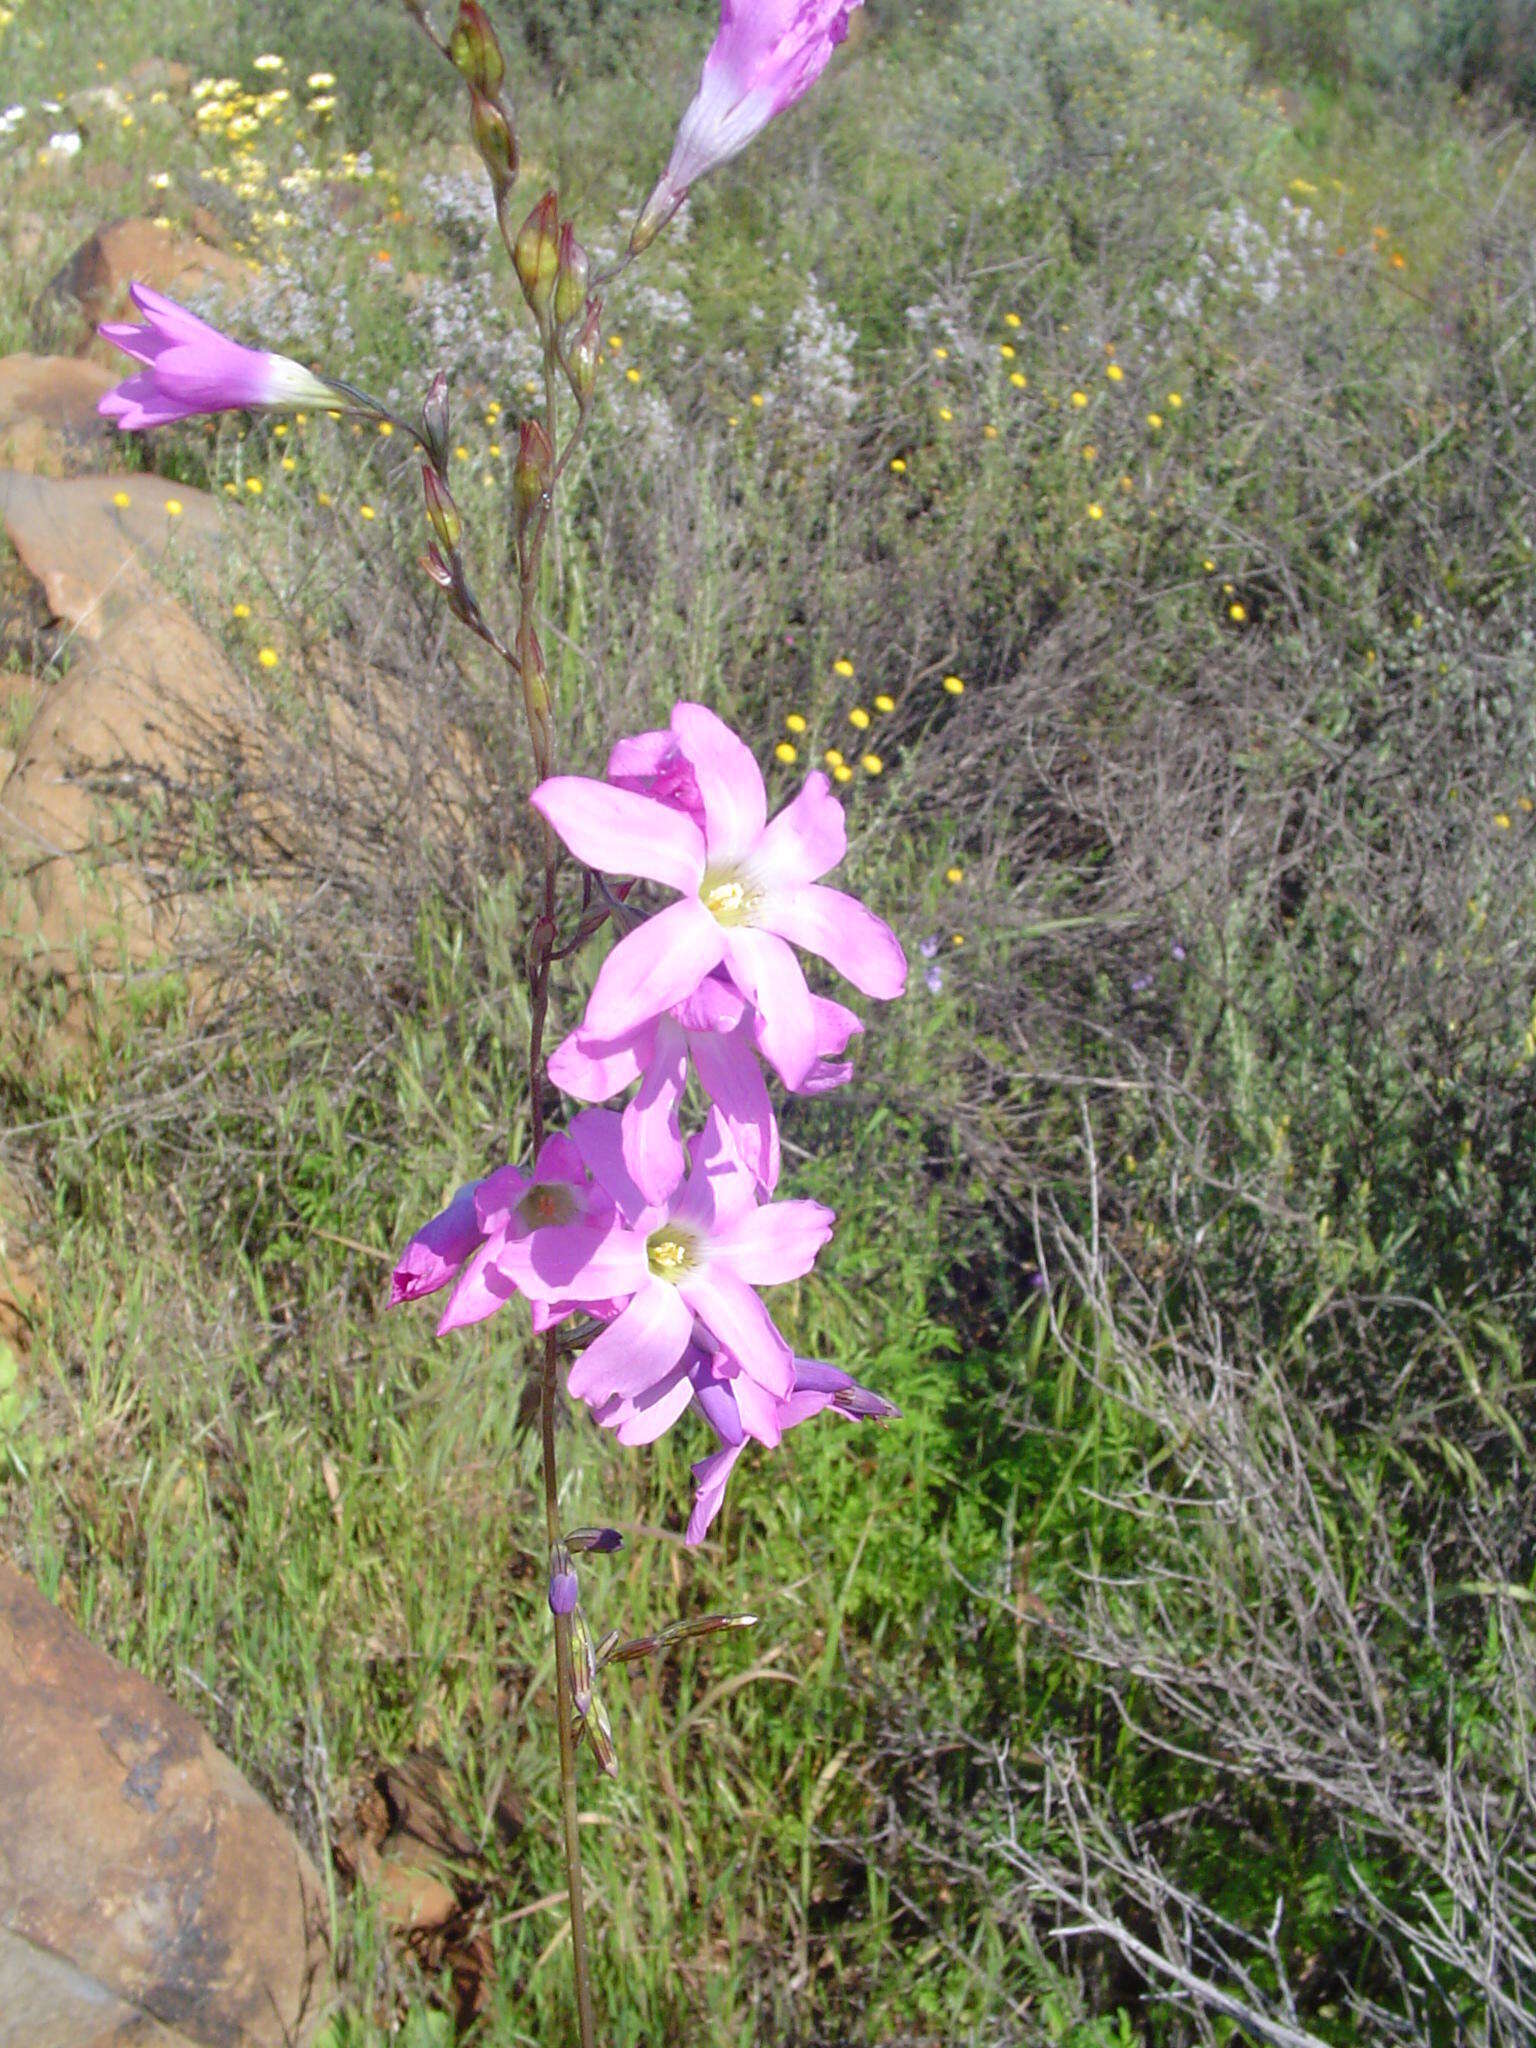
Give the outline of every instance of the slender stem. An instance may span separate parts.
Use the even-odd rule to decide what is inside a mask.
[[[557,1709],[564,1845],[572,1942],[572,1961],[581,2048],[596,2048],[587,1947],[585,1905],[580,1851],[573,1713],[573,1681],[569,1616],[554,1616],[557,1683]],[[555,1406],[557,1394],[557,1343],[554,1331],[545,1334],[541,1394],[541,1430],[547,1529],[551,1546],[560,1536],[555,1455]]]

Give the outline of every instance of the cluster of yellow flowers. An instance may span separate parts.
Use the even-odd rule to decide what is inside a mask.
[[[872,696],[867,706],[857,702],[844,713],[846,722],[860,738],[849,746],[867,748],[857,755],[857,765],[870,777],[880,776],[885,770],[885,759],[862,738],[874,728],[876,719],[888,716],[897,710],[896,698],[883,691]],[[799,760],[801,746],[817,744],[809,739],[810,721],[800,711],[790,711],[784,721],[788,737],[776,743],[773,756],[781,765],[792,766]],[[854,779],[855,767],[839,745],[829,744],[821,748],[820,757],[836,782],[847,783]],[[852,682],[856,673],[853,662],[840,656],[831,667],[840,684]],[[953,697],[963,694],[966,685],[960,676],[947,673],[942,680],[942,690]]]

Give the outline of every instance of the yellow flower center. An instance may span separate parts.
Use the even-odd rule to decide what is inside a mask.
[[[696,1261],[696,1247],[692,1239],[669,1227],[654,1233],[647,1241],[647,1258],[650,1272],[658,1279],[675,1284],[691,1270]]]
[[[719,923],[727,927],[737,927],[749,923],[756,901],[756,895],[742,875],[730,872],[708,871],[700,885],[700,898],[704,906]]]

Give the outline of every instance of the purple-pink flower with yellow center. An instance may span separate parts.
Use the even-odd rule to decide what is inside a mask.
[[[793,945],[823,957],[865,994],[886,1000],[901,995],[907,963],[893,932],[855,899],[818,883],[846,854],[846,822],[824,774],[810,774],[800,794],[769,823],[763,777],[752,752],[716,715],[696,703],[675,706],[670,730],[695,779],[699,817],[652,797],[583,777],[551,777],[529,799],[578,859],[598,870],[647,878],[677,890],[680,898],[620,940],[603,963],[582,1026],[593,1040],[614,1041],[689,999],[721,964],[759,1015],[758,1044],[790,1088],[802,1088],[820,1058],[817,1012]]]
[[[682,118],[667,168],[647,201],[633,233],[632,247],[643,249],[678,208],[693,183],[741,151],[777,115],[805,93],[825,69],[834,48],[846,37],[849,19],[861,0],[721,0],[720,26],[703,68],[699,88]]]
[[[759,1203],[757,1182],[730,1145],[718,1111],[712,1111],[703,1132],[691,1141],[691,1172],[661,1203],[648,1202],[625,1166],[619,1115],[610,1110],[587,1110],[570,1124],[572,1138],[598,1185],[614,1204],[619,1221],[601,1244],[590,1275],[573,1274],[568,1284],[571,1295],[628,1296],[625,1307],[574,1362],[568,1379],[569,1394],[598,1408],[617,1398],[646,1408],[643,1442],[665,1431],[691,1400],[691,1384],[675,1371],[699,1330],[740,1364],[739,1401],[767,1428],[771,1401],[786,1399],[793,1389],[792,1353],[754,1289],[798,1279],[808,1272],[833,1229],[833,1212],[812,1200]]]
[[[124,430],[149,428],[192,416],[237,409],[328,407],[338,404],[338,391],[289,357],[244,347],[159,292],[137,283],[130,286],[131,301],[146,317],[146,324],[108,323],[98,327],[102,337],[146,367],[102,396],[97,410]]]

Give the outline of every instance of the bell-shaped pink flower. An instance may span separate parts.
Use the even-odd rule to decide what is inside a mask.
[[[147,367],[101,397],[97,410],[126,430],[149,428],[191,416],[245,408],[330,407],[338,404],[337,390],[288,357],[244,347],[159,292],[137,283],[130,286],[130,297],[148,324],[110,323],[99,326],[101,336]]]
[[[639,1080],[642,1086],[621,1115],[626,1168],[648,1201],[660,1201],[685,1173],[685,1158],[679,1118],[690,1062],[704,1091],[719,1112],[732,1146],[766,1193],[772,1193],[778,1182],[780,1155],[777,1125],[755,1052],[762,1026],[755,1010],[722,973],[708,975],[689,999],[616,1040],[600,1040],[581,1025],[550,1055],[547,1071],[556,1085],[582,1102],[604,1102]],[[800,1084],[803,1093],[823,1092],[847,1079],[853,1068],[835,1059],[863,1024],[841,1004],[813,995],[818,1062]]]
[[[721,0],[720,26],[703,68],[699,87],[681,121],[667,169],[648,200],[633,235],[634,247],[643,248],[682,202],[691,184],[741,151],[779,113],[800,97],[822,74],[835,47],[846,37],[850,17],[861,0]]]
[[[717,716],[699,704],[676,705],[670,729],[700,791],[701,820],[661,800],[582,777],[551,777],[529,799],[576,857],[597,870],[647,878],[678,890],[681,898],[619,941],[603,964],[583,1024],[594,1039],[611,1042],[689,999],[721,963],[758,1013],[762,1051],[791,1088],[802,1087],[818,1063],[818,1027],[812,996],[791,946],[819,954],[866,995],[889,1000],[903,992],[907,962],[892,931],[854,898],[818,883],[846,852],[846,821],[824,774],[812,773],[798,796],[769,823],[762,774],[750,750]]]
[[[791,1352],[754,1289],[799,1278],[809,1271],[833,1227],[833,1212],[811,1200],[759,1203],[756,1179],[735,1154],[716,1110],[691,1146],[692,1170],[663,1203],[647,1203],[624,1164],[620,1118],[611,1111],[589,1110],[575,1117],[569,1131],[599,1187],[613,1200],[620,1222],[601,1245],[589,1271],[569,1277],[566,1294],[581,1302],[628,1296],[626,1305],[572,1365],[567,1386],[572,1396],[599,1408],[616,1397],[639,1402],[661,1382],[671,1380],[699,1325],[713,1344],[730,1352],[757,1390],[782,1399],[792,1391]],[[685,1390],[652,1433],[665,1429],[690,1398]]]

